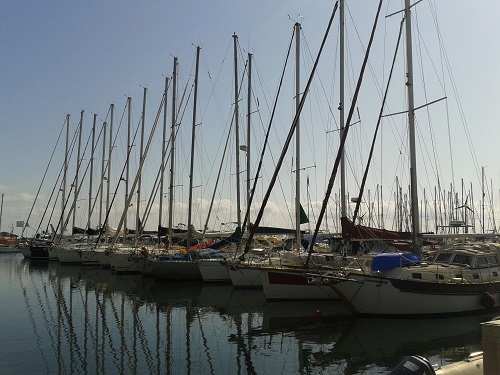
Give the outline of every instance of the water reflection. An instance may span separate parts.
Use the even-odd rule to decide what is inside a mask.
[[[382,374],[404,355],[417,353],[430,357],[436,362],[459,360],[479,347],[480,337],[479,323],[489,318],[484,316],[418,320],[373,319],[351,319],[342,305],[333,303],[265,302],[262,292],[251,290],[237,290],[225,285],[179,284],[159,282],[147,277],[114,275],[109,271],[50,263],[40,264],[22,261],[20,257],[11,255],[0,258],[0,280],[4,286],[0,290],[10,318],[0,324],[8,332],[6,344],[11,352],[0,355],[2,373],[91,374],[261,374],[287,373]],[[29,353],[29,360],[21,358],[23,353]]]

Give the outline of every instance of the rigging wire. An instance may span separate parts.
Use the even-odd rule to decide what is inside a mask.
[[[443,41],[442,35],[437,18],[437,14],[433,1],[428,1],[429,5],[436,29],[438,40],[443,56],[445,65],[450,81],[454,95],[462,125],[463,126],[471,156],[476,168],[475,170],[477,178],[480,184],[481,179],[479,173],[479,164],[476,151],[472,139],[469,126],[458,90],[455,80],[451,64],[446,50]]]
[[[63,224],[64,217],[61,215],[59,219],[57,227],[53,236],[54,240],[57,234],[60,224],[64,231],[70,218],[72,211],[73,207],[75,207],[76,202],[73,200],[72,208],[69,212],[66,220]],[[67,204],[70,200],[71,193],[75,185],[76,173],[74,178],[67,198],[65,202],[63,202],[63,212],[65,211]],[[92,134],[89,134],[84,148],[83,155],[84,156]],[[85,172],[80,183],[79,189],[78,194],[84,181],[87,169]],[[104,122],[101,128],[99,135],[98,140],[104,129]],[[94,148],[94,152],[97,145],[97,141]],[[90,160],[86,167],[90,166]],[[61,237],[62,239],[62,232]],[[76,136],[76,131],[75,134]]]
[[[248,205],[244,218],[243,224],[241,229],[243,234],[247,226],[246,224],[249,219],[249,215],[250,213],[248,208],[251,207],[255,193],[259,175],[262,168],[263,160],[266,149],[268,144],[269,136],[272,125],[276,111],[276,109],[284,78],[292,46],[293,41],[295,36],[295,29],[294,27],[292,33],[288,47],[287,52],[280,79],[272,110],[270,117],[269,122],[259,160],[259,163],[255,175]],[[281,164],[284,156],[283,152],[277,164]],[[252,236],[253,229],[250,233],[251,237]],[[266,193],[266,197],[270,194]],[[275,174],[277,178],[278,177],[276,172]],[[257,220],[255,225],[258,225]],[[262,216],[261,212],[258,213]],[[295,119],[293,123],[296,123]],[[258,77],[260,75],[257,73]],[[297,114],[295,116],[297,119]],[[263,202],[262,205],[266,203]],[[291,138],[291,135],[288,136]],[[290,210],[289,212],[291,217]],[[288,210],[288,204],[287,207]],[[262,212],[262,206],[261,207]]]
[[[54,145],[50,155],[49,160],[47,164],[41,180],[36,193],[35,196],[34,200],[27,217],[24,223],[21,235],[21,238],[23,238],[26,227],[29,225],[29,221],[37,200],[42,187],[46,177],[48,170],[49,169],[54,155],[60,139],[63,131],[64,127],[66,121],[64,120],[60,130],[55,144]]]
[[[39,224],[35,233],[35,237],[37,235],[45,217],[45,215],[50,204],[55,190],[59,185],[59,180],[64,169],[64,165],[65,165],[64,161],[63,161],[57,178],[50,195],[49,199],[46,204],[46,206]],[[77,129],[75,129],[72,138],[70,145],[70,153],[67,162],[68,163],[70,162],[72,153],[74,149],[74,147],[76,140]],[[61,188],[58,190],[50,216],[49,220],[47,224],[46,232],[48,231],[48,227],[52,218],[53,212],[54,212],[58,197],[62,187],[62,180],[61,183]]]
[[[355,223],[359,210],[363,195],[365,185],[373,154],[375,146],[377,135],[379,130],[383,115],[386,101],[390,86],[396,61],[401,40],[402,32],[403,31],[404,19],[400,23],[399,33],[389,74],[384,95],[380,109],[379,115],[377,123],[372,141],[368,159],[366,165],[362,180],[360,189],[354,212],[353,219],[353,223]]]
[[[358,79],[349,111],[346,121],[347,125],[342,135],[339,147],[339,151],[337,154],[325,195],[316,225],[315,230],[309,245],[308,254],[305,265],[308,266],[316,239],[319,231],[329,198],[330,197],[334,182],[340,162],[341,156],[349,130],[358,97],[365,71],[375,34],[381,9],[383,0],[380,0],[378,6],[377,11],[371,32],[370,37]]]
[[[269,115],[273,115],[272,114],[267,97],[263,84],[261,77],[260,72],[257,65],[257,60],[254,56],[254,61],[255,71],[257,75],[259,84],[263,93]],[[293,221],[291,212],[288,203],[288,199],[286,199],[286,195],[284,191],[283,184],[280,177],[278,175],[278,182],[280,189],[290,220]],[[269,154],[272,160],[273,166],[276,166],[276,162],[274,156],[274,154],[271,148],[268,148]],[[261,115],[259,110],[258,112],[262,128],[265,131],[262,120]],[[273,133],[276,139],[278,139],[277,133],[275,128],[273,128]],[[257,99],[256,104],[259,105],[259,101]],[[252,202],[252,200],[249,201]]]
[[[147,203],[146,208],[141,221],[142,225],[140,229],[142,234],[143,230],[149,217],[150,212],[153,204],[156,198],[160,184],[158,183],[161,172],[165,167],[165,166],[160,165],[150,196]],[[177,137],[178,132],[179,133],[186,109],[190,99],[193,88],[193,86],[191,86],[184,108],[180,117],[180,121],[178,122],[176,131],[174,137],[174,141]],[[165,148],[165,153],[166,153],[171,143],[171,137],[170,137],[167,144]],[[170,159],[170,152],[165,160],[166,165]]]
[[[253,227],[250,231],[248,239],[245,246],[244,255],[250,250],[251,243],[256,229],[259,225],[274,185],[278,174],[295,131],[298,120],[308,94],[309,89],[313,79],[322,53],[336,13],[338,8],[338,1],[336,1],[324,35],[321,44],[315,63],[309,77],[294,118],[289,131],[279,159],[276,168],[274,172],[260,208]],[[245,214],[245,221],[247,220],[248,214]]]
[[[233,123],[235,119],[235,110],[232,110],[232,116],[231,123],[225,145],[224,150],[216,180],[210,204],[208,213],[207,214],[207,218],[203,230],[203,238],[207,229],[210,218],[215,196],[217,189],[220,177],[222,167],[224,163],[225,157]],[[237,101],[239,99],[243,85],[243,79],[244,79],[247,67],[247,62],[245,62],[243,73],[241,78],[237,95]],[[233,104],[236,105],[236,103]]]
[[[427,85],[425,79],[424,68],[422,54],[422,45],[421,40],[420,25],[417,11],[415,8],[415,14],[416,26],[418,38],[418,53],[420,64],[421,74],[425,103],[429,103],[427,88]],[[431,167],[434,167],[434,172],[436,176],[436,179],[440,179],[440,173],[436,150],[435,138],[432,124],[429,106],[426,106],[425,108],[427,116],[428,129],[430,137],[434,160],[434,165],[431,164]],[[453,161],[451,167],[453,186],[455,179],[454,175]],[[451,153],[451,147],[450,150]]]

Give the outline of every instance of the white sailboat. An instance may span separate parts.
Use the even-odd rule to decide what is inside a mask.
[[[398,266],[387,270],[367,272],[362,270],[345,272],[341,277],[334,276],[329,282],[331,286],[353,310],[356,314],[376,315],[407,316],[464,314],[495,310],[500,307],[500,289],[498,251],[484,243],[459,245],[454,247],[441,249],[431,262],[422,262],[404,267]],[[420,234],[417,184],[415,137],[415,110],[413,96],[413,79],[411,21],[411,6],[409,0],[405,0],[404,19],[406,30],[406,47],[408,111],[410,158],[411,202],[413,250],[417,255],[421,255],[419,232]]]

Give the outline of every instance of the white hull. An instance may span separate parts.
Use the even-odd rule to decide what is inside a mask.
[[[481,302],[483,297],[481,293],[470,293],[462,292],[447,293],[439,292],[430,288],[426,290],[412,291],[395,287],[390,279],[364,275],[349,275],[350,280],[335,281],[332,286],[352,308],[355,313],[373,315],[432,315],[469,313],[489,310]],[[498,308],[500,299],[498,293],[492,293],[491,296],[494,300],[494,307]]]
[[[221,260],[209,259],[198,260],[198,267],[202,278],[204,282],[231,282],[231,279],[225,261]]]
[[[234,287],[239,288],[262,288],[262,273],[263,273],[262,269],[255,267],[256,268],[249,267],[242,265],[236,265],[228,265],[227,267],[231,281]]]
[[[265,270],[262,277],[263,283],[263,290],[266,300],[338,300],[340,297],[331,286],[327,285],[309,283],[307,276],[298,272],[278,270]]]

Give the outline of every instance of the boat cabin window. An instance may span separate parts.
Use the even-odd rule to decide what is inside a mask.
[[[420,273],[412,273],[412,278],[417,279],[422,279],[422,274]]]
[[[488,267],[488,260],[486,256],[482,256],[477,258],[477,267],[480,268]]]
[[[469,266],[469,267],[472,266],[472,256],[464,254],[455,254],[455,255],[452,261],[452,264],[458,265]]]
[[[441,253],[437,255],[434,261],[437,263],[449,263],[453,254],[445,252],[446,253]]]
[[[490,266],[494,266],[498,265],[498,260],[496,256],[497,255],[488,255],[487,258]]]

